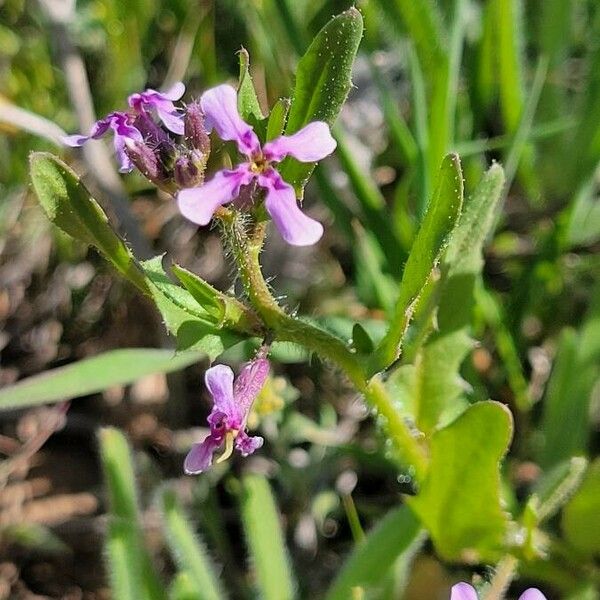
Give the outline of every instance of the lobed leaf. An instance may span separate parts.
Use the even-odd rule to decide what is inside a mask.
[[[431,459],[428,473],[417,496],[406,500],[419,517],[429,532],[437,550],[446,560],[463,560],[468,556],[471,560],[488,561],[498,559],[502,552],[508,521],[501,502],[500,462],[507,450],[512,436],[512,416],[507,407],[497,402],[485,401],[471,406],[456,421],[432,434],[430,449]]]

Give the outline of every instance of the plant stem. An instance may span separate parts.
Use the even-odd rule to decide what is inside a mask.
[[[414,468],[414,476],[417,482],[422,482],[426,474],[428,459],[425,449],[419,442],[395,406],[380,376],[378,374],[370,380],[364,393],[368,402],[385,421],[383,426],[404,462]]]
[[[484,600],[502,600],[507,589],[515,575],[515,572],[518,565],[518,559],[513,556],[508,554],[501,559],[497,566],[496,571],[489,587],[484,597]]]
[[[262,274],[259,259],[264,240],[266,223],[258,223],[249,236],[235,213],[223,211],[219,216],[224,227],[225,234],[233,253],[243,285],[251,303],[267,327],[273,331],[277,340],[297,343],[321,355],[337,364],[342,368],[359,391],[364,392],[366,387],[365,375],[358,357],[338,338],[317,326],[287,315],[274,299]]]
[[[218,212],[227,244],[231,249],[245,290],[252,305],[268,329],[272,331],[276,340],[296,343],[320,355],[338,365],[383,420],[383,427],[387,435],[392,441],[402,461],[414,469],[415,478],[419,483],[424,479],[427,467],[427,453],[398,411],[387,391],[380,376],[368,380],[360,358],[341,340],[328,332],[312,324],[286,314],[273,297],[263,276],[259,260],[264,241],[266,223],[259,223],[248,233],[235,212],[225,209]]]

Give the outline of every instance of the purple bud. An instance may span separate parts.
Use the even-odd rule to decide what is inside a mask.
[[[182,188],[186,188],[195,187],[202,184],[204,177],[207,155],[203,155],[199,150],[194,150],[188,155],[182,155],[176,159],[174,169],[174,175],[177,185]]]
[[[173,193],[175,191],[172,183],[165,172],[158,155],[158,152],[150,147],[145,143],[134,140],[127,139],[125,142],[125,151],[130,160],[141,173],[150,181],[160,188],[169,193]]]
[[[173,146],[173,143],[165,130],[156,123],[148,113],[144,112],[135,117],[134,125],[142,134],[144,140],[153,145]]]
[[[210,151],[210,141],[209,136],[205,128],[204,116],[199,102],[193,102],[187,106],[184,119],[184,135],[186,143],[192,148],[200,151],[203,155],[207,156]]]

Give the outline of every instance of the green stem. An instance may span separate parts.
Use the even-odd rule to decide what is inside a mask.
[[[515,572],[518,565],[518,559],[511,555],[506,555],[501,559],[496,568],[496,571],[488,589],[484,596],[484,600],[502,600],[507,589],[515,575]]]
[[[293,342],[321,355],[337,364],[342,368],[359,391],[363,392],[366,387],[365,375],[359,359],[342,341],[326,331],[314,325],[287,315],[274,299],[262,274],[259,259],[264,240],[266,223],[258,223],[249,236],[235,214],[230,212],[219,214],[225,234],[238,268],[243,285],[251,303],[265,324],[274,333],[276,340]]]
[[[364,393],[368,402],[377,412],[384,421],[383,426],[403,461],[414,469],[414,476],[417,482],[422,482],[426,474],[428,463],[428,457],[425,449],[419,442],[395,406],[380,376],[376,375],[370,380]]]
[[[322,356],[336,364],[343,370],[359,392],[363,393],[367,401],[377,412],[383,421],[383,428],[396,447],[403,462],[413,467],[415,472],[415,478],[419,483],[425,478],[428,460],[426,452],[398,411],[379,376],[368,380],[360,358],[346,346],[344,342],[321,328],[286,314],[273,297],[262,274],[259,259],[264,241],[266,223],[257,223],[248,234],[237,214],[227,210],[221,210],[219,215],[226,241],[231,249],[245,290],[252,305],[268,329],[272,331],[275,339],[296,343]]]

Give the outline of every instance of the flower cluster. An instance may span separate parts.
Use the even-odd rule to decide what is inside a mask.
[[[194,445],[185,459],[184,470],[186,474],[198,474],[204,472],[212,465],[214,453],[224,446],[224,452],[215,462],[221,462],[229,458],[235,448],[245,458],[263,445],[263,438],[259,436],[250,436],[245,432],[247,419],[254,400],[262,388],[269,373],[269,361],[264,358],[257,358],[243,366],[234,384],[234,374],[230,367],[223,365],[216,365],[207,370],[205,374],[206,386],[213,400],[213,408],[207,420],[210,427],[210,434],[200,443]]]
[[[322,225],[302,212],[297,202],[295,191],[277,170],[277,164],[289,156],[301,162],[314,163],[334,152],[336,144],[326,123],[318,121],[310,123],[292,135],[283,135],[262,143],[252,126],[243,120],[238,110],[238,100],[236,90],[228,85],[220,85],[205,92],[199,99],[179,109],[175,104],[185,94],[185,85],[177,83],[165,93],[150,89],[128,96],[129,111],[111,113],[96,122],[87,135],[71,135],[64,138],[65,145],[77,147],[112,132],[114,147],[121,172],[129,172],[136,168],[158,187],[175,197],[182,214],[196,224],[207,225],[221,206],[231,203],[239,210],[251,208],[264,200],[264,205],[284,240],[290,244],[299,246],[315,244],[323,234]],[[223,452],[216,462],[225,461],[236,449],[245,457],[263,445],[263,438],[247,436],[246,427],[249,411],[269,372],[269,362],[262,356],[244,365],[235,383],[232,369],[218,364],[205,373],[206,384],[215,404],[207,422],[211,432],[202,442],[194,445],[185,459],[184,469],[187,474],[201,473],[212,465],[214,452],[222,448]],[[223,142],[233,142],[243,158],[233,169],[220,169],[205,183],[204,176],[211,147],[209,134],[214,131]]]
[[[471,585],[461,582],[452,587],[450,600],[478,600],[477,592]],[[528,588],[519,598],[519,600],[547,600],[545,596],[536,588]]]
[[[128,96],[129,112],[113,112],[96,122],[88,134],[66,136],[63,141],[70,146],[81,146],[91,139],[97,139],[112,131],[114,138],[114,146],[121,172],[130,172],[135,166],[151,181],[166,192],[176,196],[181,213],[195,224],[207,225],[218,208],[237,199],[242,189],[250,190],[253,201],[262,200],[261,189],[265,194],[265,207],[285,241],[298,246],[314,244],[322,237],[323,225],[304,214],[299,208],[293,187],[284,181],[275,166],[288,155],[302,162],[312,163],[320,160],[332,153],[336,146],[327,124],[319,121],[313,122],[291,136],[282,135],[262,145],[252,126],[242,119],[238,111],[236,90],[228,85],[220,85],[205,92],[198,102],[193,102],[182,109],[175,107],[174,102],[181,99],[185,91],[183,83],[178,83],[166,92],[159,92],[151,89]],[[234,142],[244,159],[235,168],[219,170],[205,184],[204,173],[210,149],[209,133],[214,130],[221,140]]]

